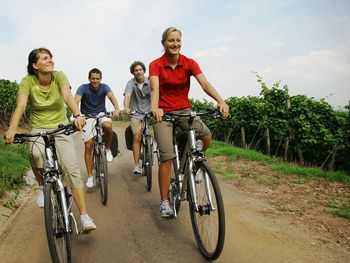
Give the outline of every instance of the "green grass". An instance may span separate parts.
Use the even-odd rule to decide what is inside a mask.
[[[286,174],[302,176],[306,178],[323,178],[328,181],[333,182],[339,182],[350,186],[350,177],[344,173],[339,171],[331,172],[326,172],[320,168],[314,167],[302,167],[292,164],[283,162],[277,158],[272,158],[260,153],[253,150],[238,148],[226,143],[217,141],[213,141],[210,147],[206,152],[206,156],[225,156],[229,160],[242,159],[259,162],[270,166],[272,170],[278,172]]]
[[[28,152],[28,148],[24,145],[5,145],[4,143],[0,143],[0,197],[4,195],[5,192],[10,191],[16,190],[25,186],[25,176],[29,167]]]
[[[333,196],[327,201],[327,205],[331,208],[331,213],[336,216],[339,216],[345,218],[350,219],[350,195],[343,195],[337,194],[339,195]]]

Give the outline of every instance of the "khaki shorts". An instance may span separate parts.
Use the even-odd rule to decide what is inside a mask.
[[[60,134],[55,136],[55,140],[56,150],[59,162],[62,168],[64,174],[63,179],[65,186],[70,187],[74,189],[83,188],[84,185],[82,179],[78,165],[75,147],[73,138],[73,134],[70,135]],[[36,143],[30,143],[30,150],[32,150],[33,160],[37,168],[43,168],[43,159],[45,151],[44,142],[42,137],[39,137]],[[34,133],[46,130],[48,131],[53,129],[39,129],[33,128],[30,133]]]
[[[155,137],[157,141],[160,155],[160,161],[163,162],[175,158],[176,156],[174,152],[172,136],[173,127],[173,123],[165,121],[154,124]],[[193,127],[196,132],[196,136],[201,136],[212,135],[209,129],[198,116],[194,118]],[[178,118],[178,124],[179,128],[184,131],[188,131],[188,118]],[[185,109],[183,110],[173,111],[173,113],[189,113],[191,109]]]
[[[135,119],[136,118],[131,118],[131,128],[134,136],[137,133],[141,132],[141,130],[143,127],[143,120]]]
[[[96,129],[95,131],[94,127],[96,123],[96,120],[92,118],[90,119],[86,119],[86,123],[83,128],[83,132],[82,137],[84,142],[91,140],[96,134]],[[112,121],[111,119],[107,117],[103,117],[101,120],[101,124],[102,124],[107,121],[112,123]]]

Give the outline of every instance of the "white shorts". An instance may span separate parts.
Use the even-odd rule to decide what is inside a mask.
[[[83,128],[83,133],[82,137],[84,142],[85,142],[91,139],[96,135],[96,131],[95,131],[94,127],[96,123],[96,120],[92,118],[90,119],[86,119],[86,123]],[[105,117],[104,116],[101,120],[102,125],[105,121],[112,122],[111,118]]]

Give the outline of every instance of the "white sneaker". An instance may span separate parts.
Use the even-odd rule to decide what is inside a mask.
[[[139,165],[135,165],[133,172],[135,174],[141,174],[142,172],[142,170]]]
[[[86,187],[91,188],[95,185],[94,184],[93,176],[88,176],[86,183]]]
[[[106,159],[108,163],[109,161],[109,163],[113,161],[113,157],[112,153],[110,149],[106,149]]]
[[[175,213],[174,212],[170,207],[169,205],[169,201],[167,200],[161,200],[160,205],[160,212],[162,217],[166,217],[167,218],[173,217]]]
[[[81,214],[80,218],[83,229],[83,230],[88,231],[97,229],[96,228],[96,226],[92,219],[86,214]]]
[[[45,207],[44,206],[44,199],[43,186],[39,186],[39,189],[37,191],[37,198],[36,202],[38,207],[41,208]]]

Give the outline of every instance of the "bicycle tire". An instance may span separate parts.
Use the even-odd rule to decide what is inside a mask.
[[[70,232],[67,233],[62,208],[62,201],[56,192],[54,183],[49,182],[45,185],[44,190],[44,212],[46,232],[48,244],[52,262],[57,263],[67,263],[71,262],[72,258],[71,253],[71,241]]]
[[[103,147],[99,149],[100,163],[99,183],[100,193],[100,199],[103,205],[105,205],[107,204],[108,196],[108,169],[106,157],[106,153]]]
[[[196,193],[198,204],[198,212],[195,211],[195,206],[192,197],[193,190],[189,184],[188,186],[189,192],[189,208],[192,226],[197,244],[202,255],[208,260],[214,260],[219,257],[223,249],[225,237],[225,215],[223,201],[219,185],[215,176],[215,175],[205,161],[196,163],[194,169]],[[207,174],[209,188],[210,190],[212,201],[215,210],[210,210],[209,200],[206,191],[204,174]]]
[[[153,161],[152,156],[152,147],[149,139],[146,140],[146,145],[144,145],[145,149],[144,156],[143,169],[146,177],[147,185],[147,190],[150,191],[151,191],[152,185],[152,165]]]
[[[98,188],[100,185],[100,156],[97,149],[96,150],[96,146],[94,146],[94,154],[93,158],[94,162],[95,176],[95,184]]]
[[[181,204],[181,195],[179,187],[179,176],[177,175],[176,168],[176,161],[174,158],[173,160],[171,172],[171,175],[168,193],[169,197],[169,201],[174,210],[176,214],[175,213],[176,217],[179,213]]]

